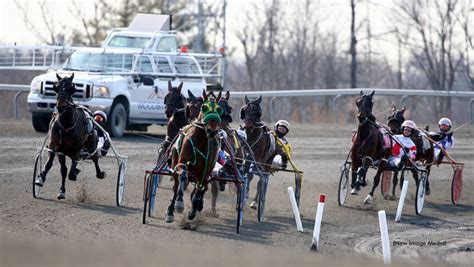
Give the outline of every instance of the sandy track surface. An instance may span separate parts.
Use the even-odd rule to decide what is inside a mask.
[[[164,219],[165,209],[171,197],[171,183],[166,180],[158,191],[156,215],[145,226],[141,223],[143,180],[144,170],[152,168],[156,159],[158,143],[163,139],[164,127],[153,127],[148,134],[149,138],[130,133],[114,142],[119,152],[128,156],[125,196],[123,207],[115,207],[115,191],[117,168],[115,159],[108,157],[101,161],[101,165],[108,175],[105,180],[96,179],[93,164],[84,162],[78,165],[82,171],[76,182],[66,181],[66,200],[55,200],[60,184],[59,163],[55,162],[39,199],[33,199],[31,186],[35,151],[45,136],[33,131],[29,121],[2,120],[0,124],[0,266],[72,265],[77,266],[104,265],[147,265],[182,266],[194,263],[199,266],[220,264],[260,266],[264,265],[285,266],[296,264],[300,266],[319,264],[365,265],[380,264],[382,256],[377,210],[386,209],[393,260],[401,264],[412,263],[468,264],[474,262],[474,145],[474,127],[465,127],[456,136],[456,145],[451,154],[455,160],[465,163],[461,206],[452,206],[450,194],[452,171],[449,166],[432,167],[432,194],[427,197],[422,216],[416,216],[414,208],[415,186],[412,178],[401,223],[393,222],[399,200],[384,200],[377,188],[374,204],[362,204],[372,182],[357,196],[348,196],[346,208],[337,205],[337,189],[341,163],[345,160],[350,147],[350,132],[353,126],[321,125],[296,125],[288,136],[293,146],[295,163],[305,171],[301,202],[301,213],[305,233],[297,233],[286,188],[293,185],[293,177],[287,173],[278,173],[271,177],[267,198],[265,222],[258,223],[256,211],[246,208],[240,235],[235,233],[235,195],[229,189],[219,195],[218,206],[219,217],[210,217],[209,193],[206,197],[204,211],[201,215],[199,227],[194,231],[181,229],[179,222],[182,215],[177,214],[174,224],[165,224]],[[327,195],[321,234],[321,250],[316,253],[309,251],[319,193]],[[376,174],[372,169],[368,177]],[[253,195],[255,188],[254,183],[251,189]],[[186,207],[190,203],[186,196]]]

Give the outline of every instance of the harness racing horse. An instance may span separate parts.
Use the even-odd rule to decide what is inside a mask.
[[[243,147],[239,140],[237,131],[229,126],[233,120],[231,115],[233,111],[232,105],[231,107],[229,103],[230,93],[231,92],[227,91],[224,96],[219,100],[218,105],[222,108],[223,112],[221,118],[220,129],[224,131],[226,135],[228,142],[232,148],[239,168],[240,168],[243,162],[244,152]],[[224,192],[225,188],[225,182],[221,182],[213,179],[211,190],[211,212],[217,217],[216,207],[216,203],[219,190]],[[224,164],[222,171],[229,173],[231,172],[230,166]],[[230,163],[230,161],[227,162]]]
[[[410,137],[414,143],[417,149],[415,161],[422,162],[426,167],[427,172],[426,189],[426,194],[429,195],[430,193],[429,180],[430,168],[433,163],[434,159],[434,147],[425,136],[427,133],[419,130],[415,130]],[[405,107],[399,110],[393,107],[393,113],[389,116],[388,121],[388,125],[392,134],[401,134],[401,125],[405,120],[403,114],[405,110]],[[398,173],[399,172],[395,171],[393,181],[392,196],[395,197],[395,190],[398,183]],[[418,173],[415,169],[411,169],[413,177],[418,184]],[[403,185],[404,177],[404,173],[403,170],[400,179],[400,191]]]
[[[221,92],[216,98],[209,96],[203,91],[203,103],[200,114],[197,120],[184,130],[176,143],[172,153],[172,169],[174,170],[173,177],[174,182],[172,199],[168,207],[165,220],[168,224],[174,221],[174,209],[180,213],[184,211],[184,205],[183,198],[185,185],[190,182],[196,183],[194,189],[191,195],[191,200],[192,206],[190,211],[187,216],[188,220],[193,220],[198,212],[203,210],[203,198],[207,188],[209,175],[214,166],[217,154],[220,147],[220,141],[217,134],[221,120],[222,108],[217,105],[221,97]]]
[[[394,106],[392,108],[392,112],[389,116],[387,120],[387,126],[389,127],[390,131],[393,135],[402,134],[402,131],[401,126],[405,119],[404,117],[405,107],[399,110]]]
[[[86,156],[91,158],[94,163],[96,171],[96,177],[102,179],[106,177],[106,173],[101,170],[98,163],[99,153],[97,150],[97,144],[98,140],[97,136],[93,131],[89,133],[86,130],[88,119],[85,114],[85,109],[74,104],[72,98],[76,90],[75,85],[73,82],[74,73],[69,77],[63,78],[56,74],[58,81],[52,86],[57,95],[56,107],[58,111],[51,123],[50,136],[50,142],[48,146],[48,153],[49,157],[44,170],[35,182],[36,185],[42,186],[51,167],[56,154],[58,154],[58,160],[61,166],[60,171],[62,178],[62,183],[57,198],[60,199],[65,199],[65,181],[66,175],[71,182],[76,180],[77,176],[80,171],[77,167],[78,161],[85,157],[80,152],[86,152]],[[68,156],[72,161],[68,175],[65,156]]]
[[[178,87],[173,87],[170,81],[168,83],[168,94],[164,97],[165,111],[166,117],[169,119],[167,129],[167,134],[165,140],[161,149],[159,153],[158,160],[160,159],[162,152],[166,151],[168,147],[172,141],[179,132],[182,127],[188,124],[188,119],[186,116],[186,99],[181,92],[183,84],[182,81]]]
[[[188,92],[188,103],[186,107],[186,118],[187,116],[189,122],[191,122],[195,120],[199,115],[201,107],[203,103],[203,99],[201,96],[197,97],[193,95],[193,94],[189,89]]]
[[[375,161],[380,162],[374,179],[374,183],[372,189],[369,193],[364,202],[367,203],[372,201],[374,192],[380,181],[380,177],[387,164],[387,158],[391,149],[385,150],[383,137],[375,121],[375,117],[372,113],[374,91],[366,95],[361,90],[360,97],[355,101],[358,108],[358,116],[359,123],[357,131],[353,139],[353,143],[351,151],[351,157],[352,163],[351,167],[352,171],[352,190],[350,194],[357,195],[361,186],[366,186],[366,173],[368,169]]]
[[[245,98],[245,105],[240,112],[240,118],[244,123],[243,128],[247,137],[247,142],[250,146],[253,152],[256,161],[253,165],[254,168],[261,168],[259,172],[263,172],[264,178],[260,177],[257,188],[263,187],[262,179],[268,179],[271,168],[272,161],[276,154],[275,143],[274,138],[267,126],[261,121],[262,109],[260,105],[262,100],[262,96],[260,96],[256,99],[250,101],[246,95]],[[256,209],[259,198],[259,194],[260,190],[257,190],[256,194],[250,206],[251,208]],[[250,167],[251,161],[246,161],[244,169],[244,173],[248,173]],[[252,172],[248,174],[249,185],[253,177]],[[263,167],[258,163],[262,163]]]

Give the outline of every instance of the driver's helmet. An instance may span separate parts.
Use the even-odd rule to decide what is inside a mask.
[[[410,120],[406,120],[402,123],[401,127],[403,128],[408,127],[406,128],[411,128],[412,130],[416,130],[417,128],[417,127],[414,121]]]
[[[275,132],[281,134],[282,136],[286,135],[289,131],[290,129],[290,125],[288,121],[284,120],[280,120],[275,123],[274,130]],[[282,126],[284,128],[287,130],[283,132],[280,130]]]
[[[105,112],[101,110],[98,110],[93,113],[94,120],[100,123],[104,122],[104,124],[107,120],[107,116]]]
[[[452,123],[450,119],[448,118],[441,118],[439,121],[438,125],[440,126],[443,125],[447,125],[448,127],[448,132],[451,129],[452,125]]]

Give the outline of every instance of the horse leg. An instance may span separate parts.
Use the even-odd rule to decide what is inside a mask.
[[[96,171],[96,177],[99,179],[104,179],[106,177],[106,173],[105,171],[101,171],[98,161],[99,161],[99,159],[97,155],[97,154],[93,156],[92,159],[94,163]]]
[[[255,193],[255,196],[252,201],[250,205],[250,208],[253,209],[257,209],[258,207],[258,203],[260,190],[259,190],[262,185],[263,187],[262,181],[262,177],[260,177],[258,182],[257,183],[257,189]]]
[[[374,182],[371,190],[364,201],[365,204],[368,204],[372,202],[373,200],[374,192],[375,190],[378,186],[380,182],[380,178],[384,171],[387,164],[387,160],[385,159],[381,159],[377,172],[374,178]]]
[[[418,172],[414,169],[410,170],[412,171],[412,175],[416,183],[417,186],[419,182],[419,179]]]
[[[174,220],[174,213],[175,203],[177,196],[177,184],[176,180],[178,179],[175,179],[175,184],[173,187],[173,196],[170,202],[170,205],[168,206],[165,221],[167,223],[172,223]]]
[[[392,197],[394,197],[394,199],[396,195],[395,190],[396,192],[396,187],[398,183],[398,171],[395,171],[393,175],[393,179],[392,184],[393,182],[392,193]]]
[[[68,179],[72,181],[76,181],[78,175],[80,171],[77,167],[78,161],[76,160],[72,160],[71,163],[71,165],[68,176]]]
[[[187,175],[185,167],[183,167],[178,174],[179,181],[177,189],[177,195],[175,203],[176,212],[181,213],[184,211],[184,204],[183,200],[184,192],[187,181]]]
[[[364,187],[367,185],[366,178],[366,174],[369,168],[373,161],[370,157],[364,157],[362,161],[362,167],[360,167],[357,171],[357,176],[358,176],[357,180],[360,184],[363,188]]]
[[[354,195],[358,195],[358,191],[359,192],[362,185],[360,180],[360,176],[361,174],[365,175],[365,170],[363,169],[362,162],[357,160],[357,162],[353,157],[352,161],[353,160],[351,167],[352,173],[352,179],[351,188],[352,186],[351,194]]]
[[[426,195],[430,195],[431,193],[429,179],[429,177],[431,165],[428,165],[427,169],[426,167],[427,172],[426,183],[425,193]]]
[[[58,153],[58,159],[60,163],[60,170],[62,179],[61,182],[61,187],[58,193],[57,198],[57,199],[62,200],[60,199],[65,199],[65,193],[66,191],[65,186],[65,182],[67,174],[67,168],[66,164],[65,155],[61,153]]]
[[[212,180],[211,183],[211,211],[213,216],[216,217],[217,217],[216,205],[219,189],[218,181],[216,180]]]
[[[196,187],[192,200],[192,207],[189,213],[188,214],[188,220],[192,220],[196,218],[197,212],[198,212],[202,211],[203,207],[203,199],[204,195],[207,190],[207,186],[205,186],[203,190],[198,190]]]
[[[54,159],[56,154],[56,152],[52,150],[48,150],[48,155],[49,157],[47,163],[45,164],[44,171],[40,173],[39,177],[36,179],[35,184],[36,185],[42,187],[46,179],[46,176],[53,164]]]

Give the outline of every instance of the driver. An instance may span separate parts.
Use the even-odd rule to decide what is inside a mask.
[[[98,152],[100,149],[100,155],[102,156],[106,156],[110,147],[110,142],[105,134],[103,130],[98,127],[95,127],[96,133],[97,131],[98,141],[97,148]],[[103,128],[105,127],[105,124],[107,120],[107,116],[104,111],[98,110],[93,113],[93,117],[96,122]]]

